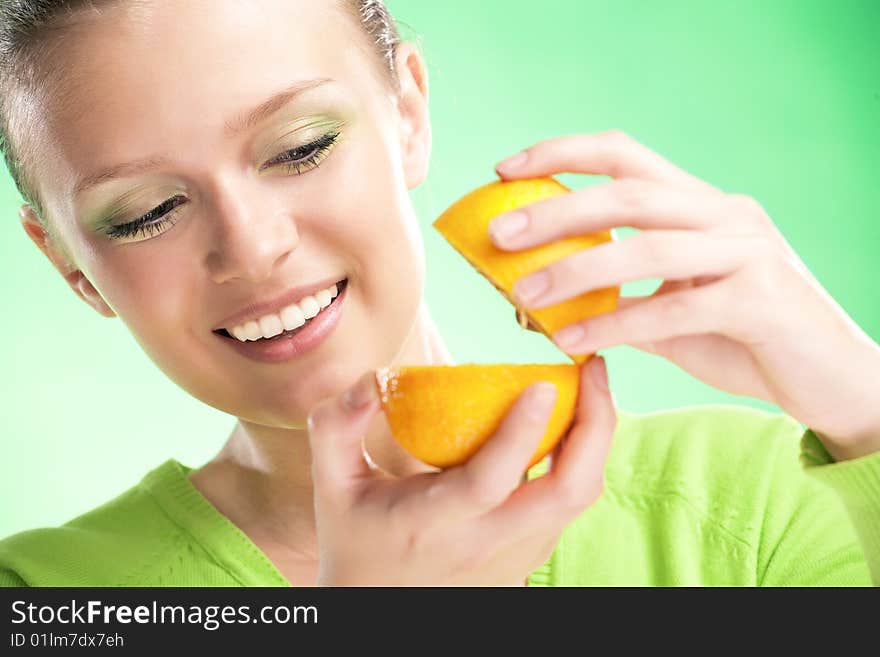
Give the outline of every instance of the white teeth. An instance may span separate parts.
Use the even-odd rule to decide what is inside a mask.
[[[300,300],[298,304],[292,304],[279,312],[263,316],[256,320],[227,329],[229,333],[241,342],[254,341],[264,338],[272,338],[284,332],[296,329],[302,326],[310,319],[316,316],[322,309],[327,307],[340,292],[336,284]]]
[[[331,293],[329,289],[325,290],[322,290],[315,294],[315,298],[319,305],[321,309],[325,308],[330,304],[332,300]]]
[[[298,305],[292,305],[282,310],[281,315],[281,319],[285,330],[293,330],[305,324],[306,319]]]
[[[262,335],[267,338],[273,337],[282,333],[284,329],[281,319],[276,315],[266,315],[268,316],[261,317],[258,322]]]
[[[243,328],[245,334],[246,340],[256,340],[263,336],[258,324],[256,321],[250,321],[245,324]]]
[[[313,296],[307,296],[301,300],[298,304],[302,311],[306,319],[310,319],[316,316],[321,309],[321,307]]]

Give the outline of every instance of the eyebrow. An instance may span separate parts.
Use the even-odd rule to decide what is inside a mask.
[[[274,114],[300,94],[333,80],[324,77],[299,81],[278,92],[251,110],[224,123],[224,134],[228,139],[232,139]],[[152,156],[106,168],[79,180],[74,187],[74,197],[89,188],[116,178],[137,176],[170,162],[168,157]]]

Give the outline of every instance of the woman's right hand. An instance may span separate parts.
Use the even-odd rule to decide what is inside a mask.
[[[598,498],[602,491],[604,466],[617,417],[608,388],[604,359],[597,356],[588,360],[581,368],[579,395],[575,422],[553,453],[551,470],[543,476],[523,483],[524,471],[544,432],[555,397],[555,386],[547,383],[532,384],[517,400],[496,432],[466,464],[443,470],[394,479],[371,468],[364,458],[361,443],[372,418],[380,409],[373,372],[365,373],[349,391],[319,403],[308,417],[319,559],[318,586],[447,585],[461,586],[510,585],[521,586],[530,572],[543,564],[552,552],[564,527]]]

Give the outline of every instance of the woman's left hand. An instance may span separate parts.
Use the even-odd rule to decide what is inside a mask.
[[[495,245],[506,250],[522,250],[570,236],[623,226],[637,227],[643,231],[625,240],[606,243],[575,253],[519,280],[513,291],[525,308],[542,308],[589,291],[640,279],[659,278],[665,281],[650,297],[622,297],[617,310],[567,326],[553,335],[554,342],[569,354],[583,354],[623,343],[664,357],[717,389],[770,401],[819,434],[835,459],[852,458],[880,449],[880,347],[865,334],[809,272],[758,202],[742,194],[728,194],[689,174],[626,135],[616,132],[569,136],[541,142],[497,165],[497,173],[505,180],[545,176],[567,172],[610,176],[613,181],[535,203],[495,219],[489,229]]]

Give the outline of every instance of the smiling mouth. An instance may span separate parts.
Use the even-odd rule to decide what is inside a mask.
[[[313,318],[310,318],[301,326],[291,330],[287,330],[271,338],[261,338],[255,341],[246,341],[249,342],[272,341],[286,338],[290,338],[296,335],[301,331],[309,326]],[[336,284],[337,286],[338,294],[326,308],[322,308],[320,312],[315,317],[319,316],[328,308],[338,302],[347,286],[348,282],[347,277]],[[236,342],[241,342],[233,336],[224,328],[214,330],[213,333]]]

